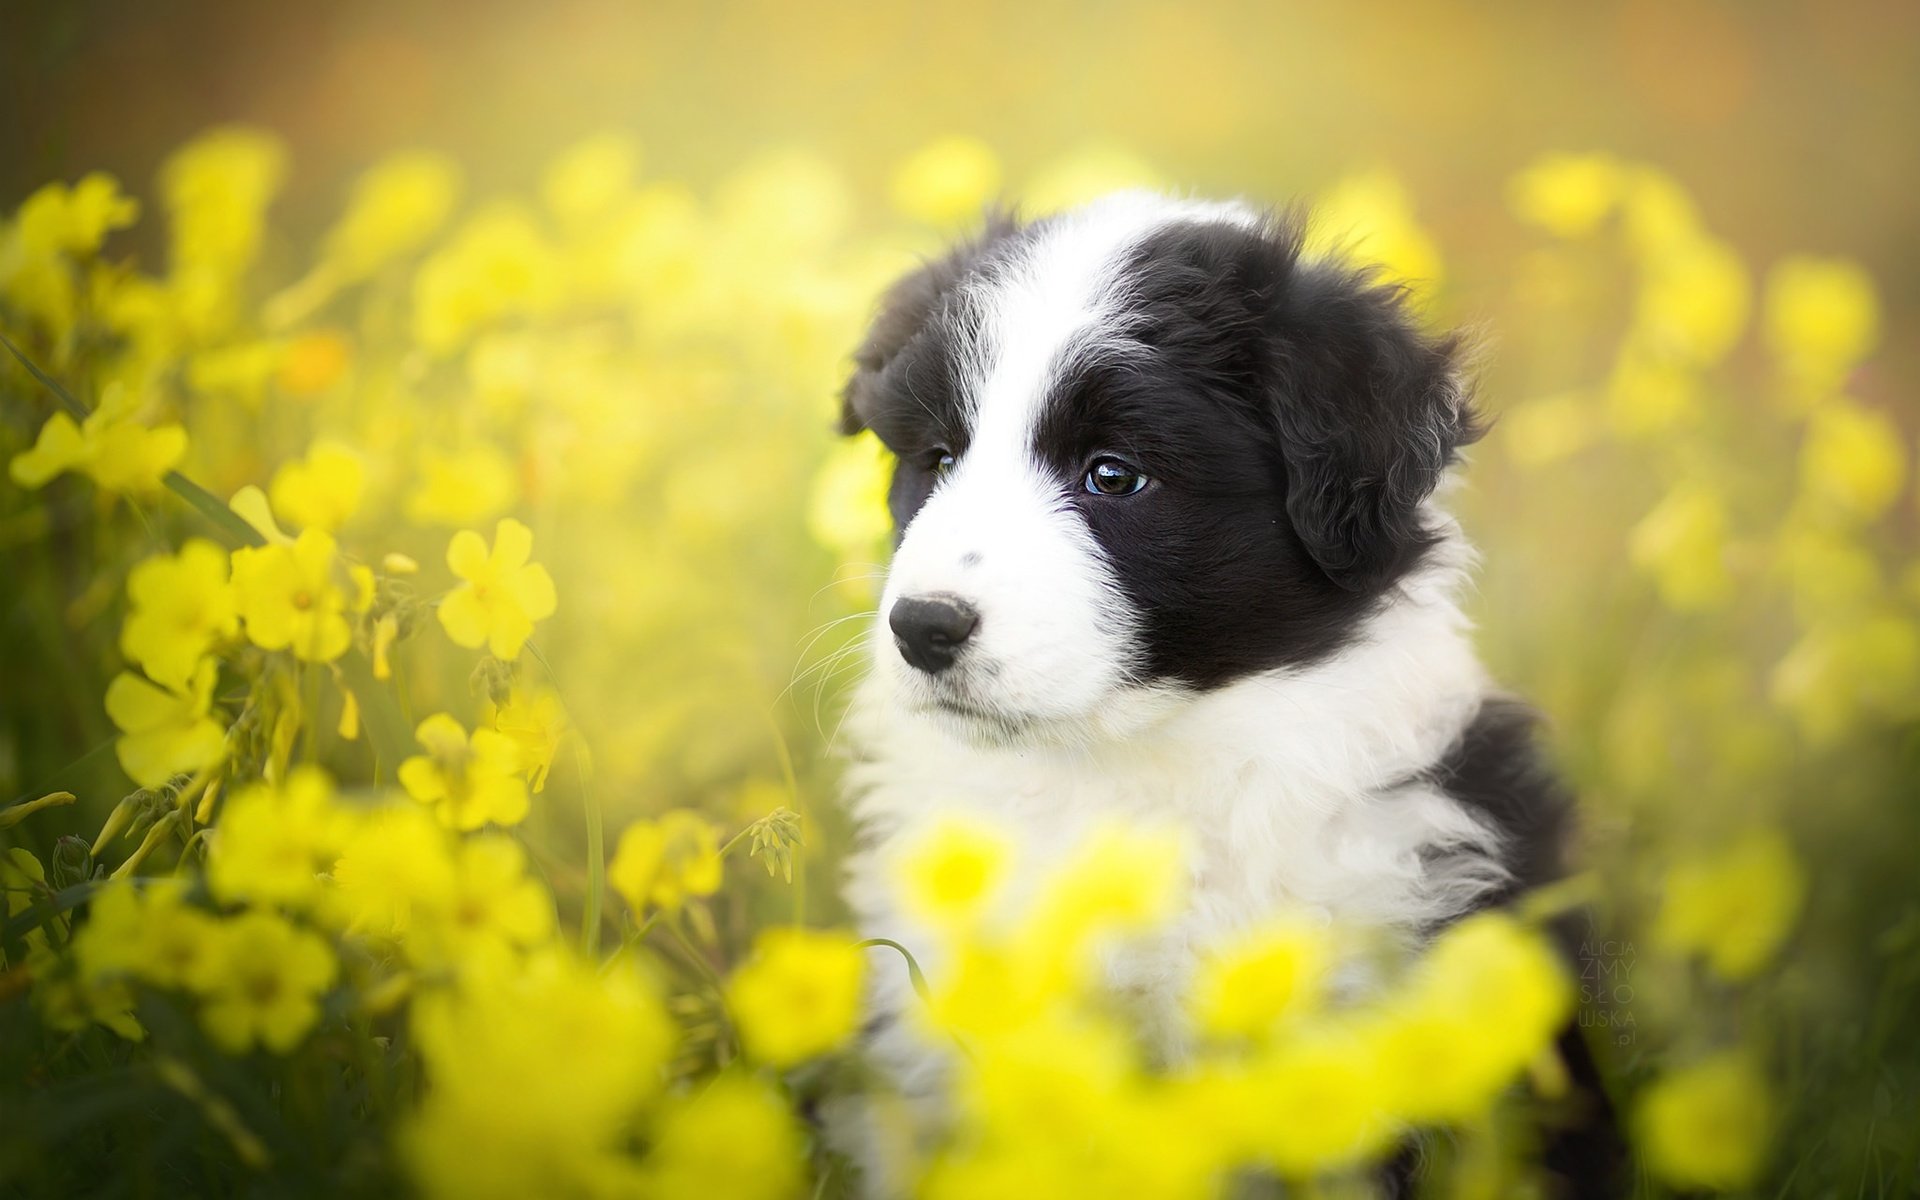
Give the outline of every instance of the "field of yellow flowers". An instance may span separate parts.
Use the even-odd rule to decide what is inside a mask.
[[[840,373],[881,286],[1002,193],[1039,212],[1124,184],[1168,182],[1122,149],[1095,146],[1014,181],[987,144],[944,137],[896,164],[879,219],[829,158],[795,148],[750,157],[709,190],[650,175],[627,137],[589,137],[507,195],[473,194],[457,161],[412,151],[368,164],[317,238],[275,232],[290,148],[263,128],[218,127],[172,152],[149,193],[102,174],[44,185],[0,217],[1,784],[0,1195],[839,1196],[856,1181],[822,1124],[851,1095],[888,1114],[854,1046],[865,979],[910,972],[930,1038],[961,1047],[949,1134],[911,1159],[925,1196],[1367,1194],[1376,1164],[1417,1132],[1441,1196],[1522,1196],[1566,1081],[1552,1035],[1572,1016],[1600,1055],[1647,1193],[1891,1194],[1914,1185],[1920,1154],[1920,909],[1911,879],[1920,742],[1920,596],[1911,422],[1873,375],[1883,285],[1858,262],[1801,254],[1752,263],[1666,170],[1598,153],[1519,163],[1492,207],[1524,243],[1498,323],[1499,421],[1459,502],[1490,563],[1478,607],[1496,671],[1551,714],[1556,752],[1587,801],[1581,872],[1554,891],[1456,927],[1362,1003],[1342,998],[1337,940],[1312,925],[1261,928],[1209,960],[1190,996],[1192,1057],[1156,1062],[1101,984],[1100,953],[1161,923],[1180,901],[1175,847],[1124,827],[1092,840],[1022,912],[996,894],[1012,850],[994,828],[952,825],[898,864],[903,902],[941,933],[939,950],[857,942],[833,896],[846,829],[832,807],[834,732],[888,545],[880,449],[829,435]],[[1447,320],[1446,254],[1394,173],[1354,173],[1319,196],[1318,246],[1380,261]],[[159,228],[165,252],[137,262],[124,231]],[[1578,928],[1570,958],[1549,943],[1549,920]]]

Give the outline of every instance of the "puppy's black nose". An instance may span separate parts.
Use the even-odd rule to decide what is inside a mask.
[[[928,673],[937,673],[951,666],[960,647],[979,625],[977,610],[954,597],[903,598],[895,602],[889,615],[889,623],[902,656],[913,666]]]

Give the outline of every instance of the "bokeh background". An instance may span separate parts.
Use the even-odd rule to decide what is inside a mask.
[[[543,669],[589,748],[610,824],[689,805],[736,825],[796,797],[810,824],[801,902],[829,918],[844,827],[832,811],[832,742],[855,635],[884,555],[870,448],[831,438],[837,384],[879,287],[999,198],[1039,210],[1126,183],[1321,207],[1320,237],[1410,280],[1428,317],[1478,334],[1482,405],[1498,418],[1454,500],[1486,559],[1472,607],[1495,674],[1545,709],[1555,750],[1587,802],[1581,863],[1595,871],[1594,958],[1610,965],[1595,1031],[1625,1091],[1660,1058],[1753,1041],[1778,1069],[1788,1112],[1769,1187],[1910,1186],[1920,1148],[1920,912],[1910,861],[1920,838],[1920,594],[1913,462],[1920,427],[1919,8],[1904,3],[1296,4],[420,3],[30,2],[0,12],[0,213],[46,182],[107,170],[146,206],[101,252],[160,274],[172,253],[157,179],[169,154],[207,129],[239,124],[270,133],[285,150],[236,308],[169,342],[165,367],[114,365],[49,325],[8,325],[58,375],[81,381],[145,369],[195,441],[182,469],[223,498],[334,437],[362,459],[366,493],[341,542],[368,562],[399,550],[436,572],[450,531],[525,518],[560,598],[537,637]],[[82,800],[13,835],[42,854],[60,832],[90,835],[128,786],[102,747],[126,566],[192,526],[178,506],[129,516],[67,480],[35,493],[0,483],[1,798],[69,786]],[[310,275],[362,172],[393,153],[427,149],[458,165],[458,199],[431,238],[374,281],[268,303]],[[564,910],[579,908],[584,834],[577,805],[536,799],[527,837]],[[473,667],[422,617],[408,705],[479,716]],[[1761,970],[1700,971],[1689,947],[1784,906],[1793,937]],[[422,318],[421,259],[496,299]],[[13,373],[0,449],[25,450],[50,408]],[[719,911],[735,939],[793,898],[770,885]],[[359,746],[326,749],[339,774],[366,769]],[[1661,915],[1676,892],[1705,896],[1691,913]]]

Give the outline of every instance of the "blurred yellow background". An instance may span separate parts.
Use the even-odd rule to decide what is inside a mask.
[[[0,14],[0,214],[12,215],[42,183],[110,171],[145,209],[99,256],[154,272],[165,316],[133,311],[147,279],[110,272],[65,316],[0,252],[7,330],[92,403],[119,380],[192,438],[181,469],[223,499],[248,485],[270,488],[281,521],[312,526],[284,473],[336,439],[360,465],[340,545],[368,565],[398,551],[422,566],[417,599],[445,590],[447,537],[520,516],[559,594],[522,682],[557,690],[592,759],[610,823],[695,806],[732,828],[798,796],[811,838],[798,875],[814,915],[829,914],[844,829],[832,811],[832,736],[852,642],[885,552],[871,448],[831,438],[837,386],[880,287],[1000,197],[1039,211],[1123,183],[1319,208],[1319,246],[1376,259],[1413,286],[1434,323],[1470,328],[1481,344],[1481,404],[1498,419],[1454,500],[1486,559],[1472,607],[1495,675],[1545,708],[1555,751],[1583,794],[1599,937],[1651,947],[1610,1066],[1638,1079],[1655,1057],[1762,1039],[1789,1080],[1794,1137],[1775,1165],[1889,1164],[1916,1146],[1875,1142],[1873,1113],[1915,1102],[1920,919],[1909,859],[1920,832],[1920,513],[1912,481],[1920,417],[1919,8],[1912,4],[1714,3],[1364,5],[364,3],[186,3],[21,3]],[[157,527],[65,479],[37,492],[2,484],[0,798],[69,785],[82,800],[14,836],[45,856],[56,833],[91,833],[127,787],[106,757],[68,766],[115,735],[100,698],[115,670],[125,568],[198,528],[178,506],[154,505]],[[404,613],[398,695],[408,723],[445,708],[469,726],[499,720],[500,668],[454,651],[396,570],[371,614]],[[350,280],[343,210],[385,229],[354,181],[393,154],[421,150],[448,184],[418,239]],[[252,172],[269,183],[236,210],[265,224],[203,312],[186,303],[188,177],[231,182]],[[570,920],[582,902],[581,766],[563,760],[528,818],[529,844]],[[9,365],[0,458],[27,451],[52,406]],[[793,902],[783,887],[744,884],[720,909],[722,943]],[[345,781],[368,773],[363,741],[322,735],[318,755]],[[161,165],[204,130],[235,124],[257,132],[202,145],[196,167]],[[345,692],[284,710],[332,727]],[[1726,936],[1747,939],[1717,974],[1692,970]],[[293,686],[263,667],[248,703]],[[89,321],[137,343],[124,356]]]

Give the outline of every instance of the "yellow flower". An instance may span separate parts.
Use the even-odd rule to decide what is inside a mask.
[[[397,770],[400,781],[412,798],[431,807],[443,825],[459,830],[474,830],[490,822],[502,825],[515,825],[526,816],[529,804],[526,783],[519,777],[520,755],[512,740],[492,729],[476,728],[470,736],[455,718],[440,712],[421,721],[415,735],[428,754],[405,759]]]
[[[159,787],[175,774],[196,772],[216,764],[225,756],[225,736],[222,725],[209,715],[217,672],[215,661],[204,658],[181,684],[164,689],[132,673],[122,672],[109,683],[104,702],[110,719],[123,732],[115,743],[118,760],[134,783],[147,788]]]
[[[568,148],[548,167],[542,179],[541,194],[548,210],[565,225],[576,225],[606,215],[628,192],[640,162],[640,150],[631,138],[614,132],[592,136]]]
[[[518,493],[513,465],[500,451],[484,443],[475,443],[450,453],[431,448],[424,450],[420,461],[421,481],[405,500],[406,515],[413,523],[429,525],[465,525],[491,517],[512,504]]]
[[[396,937],[408,934],[417,920],[427,920],[448,909],[455,885],[449,833],[429,815],[413,806],[387,806],[355,822],[332,872],[337,891],[331,918],[353,932],[378,937]]]
[[[205,539],[190,539],[175,556],[156,555],[143,560],[130,571],[126,587],[132,607],[121,629],[120,648],[127,657],[141,665],[149,677],[169,686],[184,687],[202,658],[222,639],[233,635],[238,627],[235,599],[228,578],[228,556],[220,547]]]
[[[172,222],[172,251],[175,268],[205,268],[224,274],[236,274],[252,263],[264,229],[265,211],[285,174],[286,149],[271,134],[240,127],[229,127],[207,133],[178,150],[163,163],[160,175],[161,191]]]
[[[831,450],[816,477],[807,511],[808,530],[819,544],[846,559],[871,558],[891,533],[892,521],[887,501],[893,466],[892,457],[871,430],[842,441]]]
[[[441,624],[455,644],[471,648],[486,645],[496,658],[514,660],[533,631],[534,623],[551,616],[557,606],[552,580],[542,565],[529,563],[533,534],[523,523],[508,517],[498,523],[492,552],[479,534],[464,530],[455,535],[448,546],[447,563],[455,575],[465,581],[445,597],[436,611]]]
[[[660,1117],[644,1167],[641,1194],[663,1200],[705,1200],[723,1196],[733,1200],[779,1200],[800,1195],[804,1182],[804,1142],[793,1116],[779,1092],[760,1080],[737,1074],[725,1074],[673,1102]]]
[[[183,988],[192,985],[203,968],[218,931],[215,917],[187,902],[188,881],[174,877],[139,881],[118,880],[106,885],[89,902],[88,920],[75,936],[75,950],[84,977],[96,983],[125,975],[160,988]]]
[[[207,882],[214,896],[224,903],[246,902],[305,910],[320,902],[326,890],[322,877],[338,857],[350,831],[350,816],[335,803],[331,780],[316,766],[297,767],[279,788],[264,783],[239,790],[227,800],[213,834],[207,862]]]
[[[1515,176],[1509,188],[1509,204],[1517,216],[1561,238],[1577,238],[1593,233],[1619,203],[1623,184],[1621,167],[1611,156],[1599,153],[1544,155]]]
[[[1700,484],[1682,484],[1678,485],[1633,527],[1629,541],[1630,559],[1636,567],[1652,576],[1665,603],[1679,612],[1715,610],[1731,598],[1733,582],[1725,561],[1728,517],[1721,495]]]
[[[1068,960],[1091,940],[1105,935],[1143,932],[1164,922],[1173,912],[1186,888],[1186,842],[1174,832],[1115,827],[1098,829],[1082,843],[1049,879],[1022,934],[1036,942],[1050,945],[1056,955]]]
[[[1839,389],[1852,369],[1872,352],[1880,337],[1880,306],[1873,278],[1860,264],[1848,259],[1795,256],[1782,259],[1769,271],[1765,287],[1765,332],[1770,346],[1794,381],[1816,397]]]
[[[173,423],[148,428],[133,419],[132,406],[109,396],[80,424],[65,412],[57,412],[44,423],[33,447],[14,456],[8,470],[13,481],[25,489],[39,489],[61,472],[74,471],[85,474],[102,490],[140,497],[152,497],[162,490],[164,477],[185,455],[189,439],[182,427]]]
[[[633,1134],[638,1113],[661,1089],[675,1030],[664,1007],[629,961],[617,960],[604,970],[557,947],[534,954],[524,963],[504,961],[462,977],[452,991],[417,998],[412,1010],[413,1028],[431,1084],[424,1105],[400,1135],[402,1153],[418,1184],[430,1195],[451,1197],[628,1194],[589,1185],[582,1175],[596,1177],[610,1165],[609,1154]]]
[[[1438,286],[1444,269],[1437,244],[1415,219],[1411,198],[1401,180],[1389,170],[1382,169],[1343,178],[1315,204],[1307,241],[1307,253],[1312,256],[1349,258],[1356,262],[1378,264],[1393,282],[1419,286],[1424,292]]]
[[[519,749],[521,766],[534,794],[542,792],[554,758],[569,729],[569,722],[566,711],[557,694],[549,688],[530,689],[515,687],[510,693],[506,702],[493,710],[491,717],[494,728],[511,739]]]
[[[1747,323],[1751,301],[1751,282],[1744,262],[1728,245],[1703,236],[1676,243],[1664,253],[1646,261],[1634,316],[1634,335],[1659,355],[1702,365],[1718,362],[1735,346]]]
[[[242,548],[232,552],[233,580],[249,640],[267,650],[291,649],[296,658],[311,662],[328,662],[339,657],[351,644],[351,629],[346,618],[349,598],[337,579],[336,541],[326,531],[309,528],[291,543]]]
[[[1908,450],[1899,427],[1884,414],[1836,397],[1814,410],[1808,420],[1806,438],[1801,450],[1800,471],[1805,491],[1826,505],[1853,519],[1870,520],[1885,512],[1905,484]]]
[[[980,139],[964,136],[947,136],[924,145],[898,166],[891,179],[890,196],[895,208],[907,216],[932,225],[956,225],[976,220],[1001,185],[1000,165],[991,148]]]
[[[1648,1170],[1666,1184],[1679,1189],[1737,1190],[1755,1183],[1766,1160],[1773,1123],[1771,1085],[1750,1058],[1738,1052],[1726,1052],[1673,1071],[1649,1087],[1640,1100],[1636,1114],[1637,1146]]]
[[[1285,1176],[1306,1177],[1328,1169],[1350,1166],[1384,1153],[1400,1130],[1385,1103],[1390,1087],[1376,1048],[1368,1039],[1351,1030],[1327,1024],[1290,1039],[1254,1067],[1251,1082],[1259,1116],[1255,1145],[1258,1155]]]
[[[736,1021],[746,1053],[757,1060],[783,1069],[836,1049],[850,1037],[859,1023],[864,960],[862,951],[846,933],[795,928],[765,930],[756,940],[753,956],[735,972],[727,987],[728,1006]]]
[[[221,924],[211,952],[197,970],[195,985],[201,996],[200,1023],[216,1044],[229,1053],[243,1053],[257,1044],[282,1055],[294,1049],[320,1017],[319,997],[334,981],[337,965],[332,949],[319,936],[299,928],[273,912],[250,911]]]
[[[1889,612],[1855,614],[1809,628],[1776,667],[1770,681],[1770,698],[1794,715],[1808,741],[1819,746],[1829,745],[1865,716],[1909,720],[1920,706],[1920,626],[1904,614]]]
[[[454,351],[476,332],[502,318],[536,313],[549,309],[557,298],[560,279],[558,256],[530,214],[517,207],[501,203],[469,218],[445,245],[423,262],[413,279],[413,332],[417,340],[429,350],[440,354]]]
[[[621,835],[608,870],[608,882],[623,896],[637,915],[651,904],[669,910],[677,910],[687,897],[713,895],[723,879],[715,827],[697,812],[675,808],[655,820],[641,820],[629,826]]]
[[[342,442],[322,438],[313,444],[305,458],[283,464],[273,477],[269,492],[273,507],[298,526],[335,534],[359,506],[364,483],[364,470],[358,456]]]
[[[65,1033],[77,1033],[98,1022],[129,1042],[143,1040],[146,1032],[132,1012],[134,1000],[130,986],[122,979],[89,980],[82,975],[72,957],[59,955],[42,944],[30,950],[20,975],[33,983],[33,998],[42,1023],[50,1029]]]
[[[345,374],[353,359],[353,346],[344,335],[332,330],[312,330],[288,339],[282,347],[274,375],[274,382],[284,392],[293,396],[314,396],[328,389]]]
[[[503,835],[484,835],[462,841],[454,851],[451,887],[442,902],[417,909],[406,943],[410,956],[422,963],[457,962],[481,955],[533,947],[551,936],[555,926],[553,903],[545,888],[526,874],[527,855],[518,843]]]
[[[117,179],[102,172],[91,172],[71,187],[57,182],[44,185],[26,198],[15,215],[13,231],[28,253],[43,255],[63,254],[76,257],[92,256],[109,232],[132,225],[139,215],[139,202],[121,193]]]
[[[1384,1097],[1402,1117],[1423,1121],[1471,1120],[1484,1114],[1507,1084],[1549,1047],[1573,1007],[1573,991],[1566,974],[1546,939],[1502,912],[1484,912],[1444,931],[1408,980],[1368,1023],[1385,1071]]]
[[[1676,954],[1699,954],[1721,976],[1737,982],[1754,976],[1771,961],[1795,924],[1807,887],[1805,872],[1787,840],[1777,829],[1754,829],[1717,853],[1673,866],[1665,877],[1660,911],[1652,927],[1652,941]]]
[[[421,246],[446,221],[460,190],[460,168],[449,159],[431,152],[410,151],[394,154],[371,167],[355,181],[345,213],[325,237],[325,258],[342,282],[364,278],[395,259]]]
[[[948,926],[963,926],[979,918],[1004,882],[1012,847],[997,829],[952,817],[936,822],[905,848],[894,865],[902,907],[924,919]]]
[[[1326,931],[1301,919],[1280,921],[1242,934],[1204,959],[1188,998],[1199,1027],[1211,1036],[1256,1039],[1282,1023],[1317,1009],[1333,953]]]

